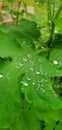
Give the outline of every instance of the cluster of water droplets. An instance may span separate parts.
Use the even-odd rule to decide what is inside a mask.
[[[16,65],[16,68],[19,69],[23,67],[28,61],[29,63],[30,55],[31,54],[27,54],[27,55],[23,57],[21,61]]]

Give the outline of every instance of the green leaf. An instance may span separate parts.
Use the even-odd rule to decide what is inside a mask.
[[[35,39],[35,35],[30,33],[28,39],[28,33],[25,35],[26,30],[22,30],[21,32],[16,30],[16,29],[20,30],[20,25],[15,28],[15,24],[14,27],[12,26],[14,30],[14,35],[10,34],[12,33],[12,29],[11,27],[3,26],[3,28],[1,28],[0,33],[0,51],[1,49],[0,54],[0,128],[8,128],[9,126],[9,129],[12,123],[13,125],[14,119],[17,121],[17,116],[20,111],[21,103],[20,95],[21,91],[19,82],[20,80],[20,78],[24,77],[23,76],[22,74],[22,77],[21,76],[21,71],[22,66],[25,66],[26,57],[30,57],[29,56],[30,53],[34,53],[32,45],[30,42],[33,37],[33,39]],[[21,126],[19,123],[20,126],[20,129],[19,127],[19,126],[15,126],[17,127],[16,130],[26,128],[26,130],[27,130],[27,124],[26,127],[24,126],[25,122],[22,118],[24,118],[25,117],[21,117],[22,122]],[[32,22],[28,22],[28,25],[29,23],[32,29],[31,23]],[[33,128],[34,130],[36,129],[33,123]],[[33,26],[33,30],[35,29],[34,27],[35,23]],[[31,39],[30,37],[32,34],[32,38]],[[23,70],[22,73],[25,73]],[[34,119],[34,123],[36,122]],[[16,37],[16,38],[14,37],[15,35]],[[40,127],[36,128],[39,129],[39,128]],[[16,36],[18,36],[19,34],[19,37]],[[25,42],[24,40],[25,37]],[[22,35],[21,34],[22,31]],[[23,37],[21,36],[23,35]],[[28,44],[27,42],[28,40]],[[27,116],[26,114],[25,116]],[[14,126],[14,130],[15,128]],[[30,129],[32,130],[32,128]],[[17,34],[18,32],[18,35]],[[30,124],[31,126],[31,123]]]

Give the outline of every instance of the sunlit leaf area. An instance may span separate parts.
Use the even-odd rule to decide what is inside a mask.
[[[62,0],[0,0],[0,130],[62,130]]]

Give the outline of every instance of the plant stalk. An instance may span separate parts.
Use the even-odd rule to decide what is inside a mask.
[[[21,1],[18,2],[18,7],[17,18],[17,24],[19,19],[19,15],[20,9]]]

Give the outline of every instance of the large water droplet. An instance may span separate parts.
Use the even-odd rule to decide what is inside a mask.
[[[29,85],[28,82],[22,81],[21,82],[24,86],[28,86]]]
[[[3,74],[0,73],[0,78],[3,78]]]
[[[53,64],[57,65],[58,63],[59,62],[55,60],[54,59]]]

